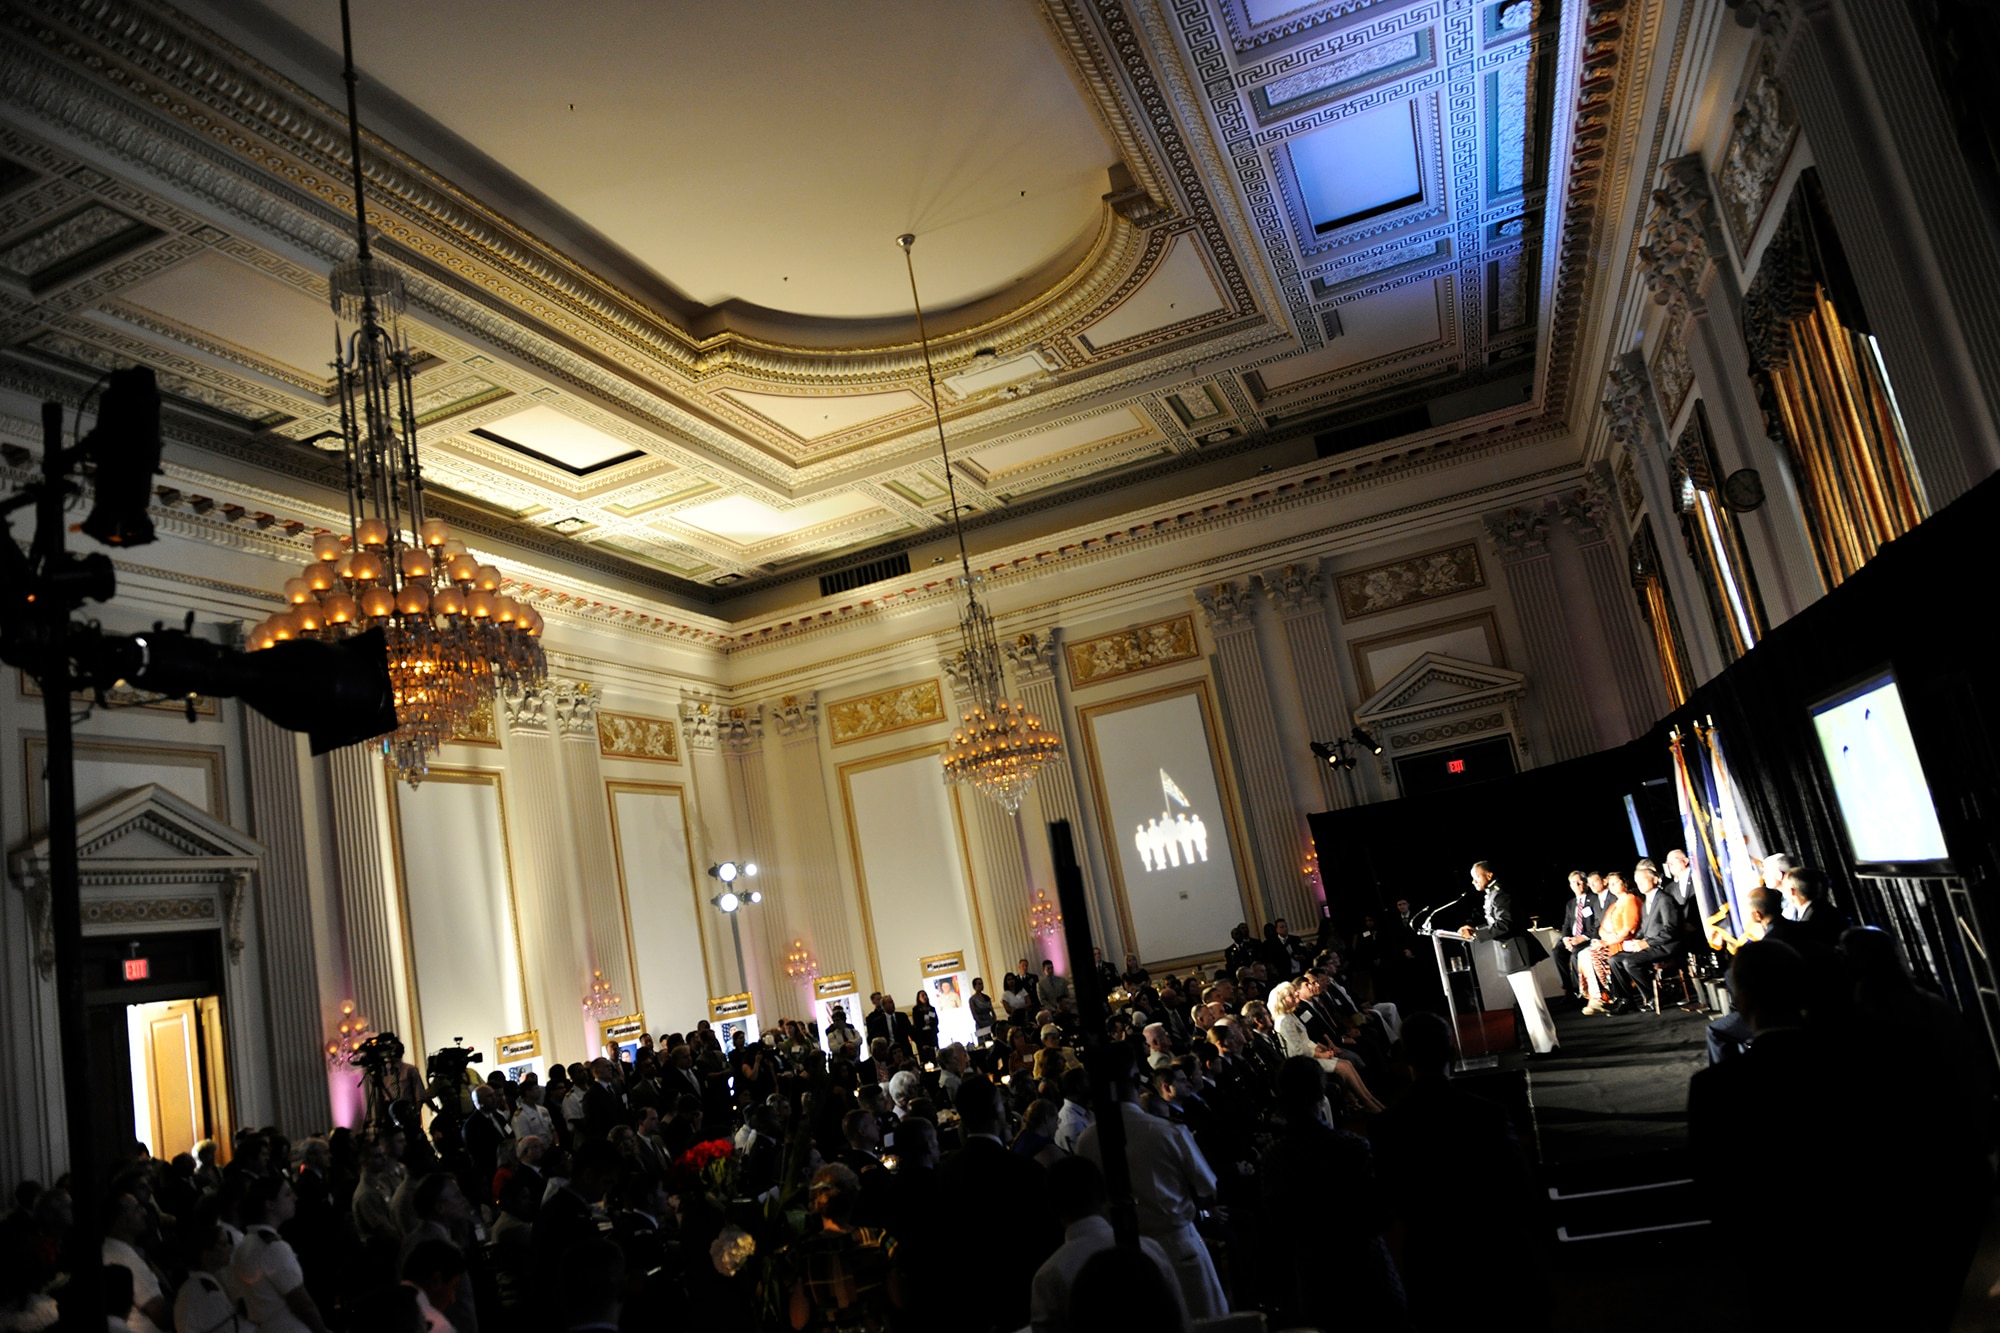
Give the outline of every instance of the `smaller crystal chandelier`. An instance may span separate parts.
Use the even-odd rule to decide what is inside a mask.
[[[346,999],[342,1004],[337,1036],[328,1040],[325,1047],[325,1058],[329,1070],[348,1066],[354,1053],[366,1038],[370,1020],[355,1015],[355,1002]]]
[[[788,978],[798,981],[807,980],[817,976],[819,969],[802,940],[795,939],[786,957],[785,968]]]
[[[591,986],[583,1001],[583,1009],[594,1019],[601,1020],[608,1017],[620,1016],[623,1005],[622,998],[613,992],[611,985],[602,978],[601,972],[594,970]]]
[[[941,757],[946,782],[970,784],[1013,816],[1041,770],[1061,755],[1061,741],[1018,701],[1010,701],[1005,694],[1001,655],[991,615],[979,601],[967,551],[929,345],[913,267],[914,234],[904,234],[896,239],[905,256],[910,286],[968,601],[960,620],[964,671],[970,699]]]
[[[1031,933],[1034,937],[1045,938],[1053,936],[1060,930],[1063,920],[1056,905],[1048,899],[1043,891],[1038,890],[1030,907],[1029,918]]]
[[[313,561],[283,587],[289,606],[251,630],[247,645],[253,652],[296,637],[332,640],[378,628],[383,630],[399,728],[381,742],[400,775],[414,787],[426,773],[430,757],[462,730],[482,700],[490,700],[497,688],[537,687],[546,676],[540,612],[501,593],[502,576],[494,566],[480,563],[440,518],[426,517],[413,386],[414,353],[398,322],[405,303],[401,274],[372,255],[367,232],[351,38],[345,0],[342,15],[357,240],[357,257],[336,267],[329,282],[334,312],[353,331],[336,337],[334,369],[341,409],[340,445],[345,466],[350,531],[344,536],[324,531],[313,539]]]

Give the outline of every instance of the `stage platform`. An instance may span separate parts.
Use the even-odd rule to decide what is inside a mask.
[[[1706,1064],[1705,1029],[1710,1016],[1669,1008],[1662,1014],[1584,1016],[1572,1001],[1554,1009],[1560,1047],[1548,1056],[1530,1059],[1518,1052],[1503,1057],[1502,1068],[1526,1070],[1539,1156],[1545,1167],[1685,1149],[1687,1090],[1691,1076]]]

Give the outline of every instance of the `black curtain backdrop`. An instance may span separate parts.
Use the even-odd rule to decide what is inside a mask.
[[[1568,894],[1566,879],[1569,870],[1629,870],[1639,855],[1623,799],[1629,792],[1645,812],[1644,780],[1667,778],[1672,760],[1666,750],[1638,742],[1621,748],[1460,788],[1315,815],[1310,821],[1330,911],[1343,930],[1352,932],[1362,913],[1390,911],[1398,898],[1408,898],[1415,908],[1445,902],[1469,890],[1469,868],[1475,860],[1490,860],[1518,902],[1553,926]],[[1678,828],[1654,818],[1646,826],[1649,853],[1658,857],[1679,843]]]
[[[1991,916],[2000,836],[2000,633],[1994,625],[1996,532],[2000,532],[2000,476],[1996,475],[1885,548],[1854,577],[1782,625],[1642,738],[1627,746],[1439,797],[1379,803],[1311,817],[1319,863],[1335,917],[1348,919],[1405,895],[1420,903],[1458,892],[1471,860],[1484,856],[1502,862],[1503,875],[1544,917],[1561,899],[1564,870],[1629,865],[1634,857],[1621,796],[1671,771],[1668,732],[1699,720],[1716,724],[1766,851],[1785,851],[1828,872],[1834,901],[1854,918],[1895,933],[1912,968],[1969,1009],[1975,1008],[1968,931],[1990,949],[1981,921]],[[1808,709],[1842,687],[1886,666],[1894,671],[1959,877],[1970,887],[1971,920],[1951,911],[1942,879],[1864,879],[1853,873],[1833,789],[1821,760]],[[1649,849],[1657,856],[1682,840],[1654,843],[1649,825]]]

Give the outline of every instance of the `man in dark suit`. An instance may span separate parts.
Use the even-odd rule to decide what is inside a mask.
[[[1849,924],[1845,916],[1827,898],[1827,880],[1823,872],[1811,867],[1798,867],[1786,871],[1781,886],[1790,907],[1789,917],[1800,929],[1802,937],[1829,948],[1837,947],[1841,934]]]
[[[689,1046],[680,1045],[673,1047],[668,1056],[668,1067],[661,1076],[665,1090],[677,1096],[692,1096],[700,1100],[704,1091],[704,1081],[694,1066],[694,1054]]]
[[[1491,862],[1475,862],[1470,873],[1474,890],[1482,895],[1483,926],[1464,926],[1458,932],[1463,938],[1491,942],[1495,948],[1497,969],[1506,976],[1523,1016],[1534,1052],[1539,1055],[1553,1051],[1558,1044],[1556,1029],[1532,972],[1534,965],[1549,955],[1515,913],[1510,893],[1500,885]]]
[[[599,1058],[591,1063],[590,1070],[593,1081],[584,1093],[584,1135],[586,1139],[604,1139],[616,1125],[629,1123],[625,1107],[614,1081],[614,1066],[609,1059]]]
[[[1760,887],[1750,891],[1745,898],[1748,919],[1744,944],[1765,940],[1783,942],[1796,947],[1803,942],[1803,933],[1798,926],[1782,917],[1781,895],[1770,888]],[[1709,1063],[1714,1064],[1741,1054],[1753,1035],[1749,1017],[1741,1010],[1740,1001],[1732,1011],[1709,1023],[1706,1038]],[[1731,979],[1728,983],[1734,996],[1734,985]]]
[[[884,993],[877,1008],[870,1012],[865,1022],[867,1037],[871,1043],[878,1038],[910,1049],[913,1037],[913,1029],[909,1017],[897,1010],[893,996]]]
[[[1559,944],[1554,957],[1564,983],[1565,994],[1574,995],[1578,990],[1578,952],[1587,949],[1596,938],[1601,920],[1583,871],[1571,871],[1568,880],[1572,896],[1565,908],[1559,930]]]
[[[511,1143],[515,1134],[504,1107],[504,1097],[489,1085],[483,1084],[474,1089],[475,1110],[462,1127],[462,1137],[478,1181],[488,1183],[488,1187],[469,1196],[478,1204],[490,1202],[490,1184],[498,1167],[503,1145]]]
[[[1639,934],[1623,943],[1620,953],[1611,961],[1611,986],[1617,998],[1611,1012],[1619,1014],[1635,1013],[1651,994],[1653,967],[1673,967],[1682,957],[1682,915],[1678,904],[1665,886],[1657,866],[1650,860],[1639,861],[1633,877],[1644,898]]]
[[[964,1145],[945,1156],[936,1170],[938,1192],[961,1217],[1007,1219],[1007,1223],[993,1230],[972,1226],[938,1228],[951,1233],[940,1247],[949,1271],[1033,1274],[1062,1241],[1060,1224],[1047,1199],[1045,1169],[1033,1159],[1011,1152],[999,1138],[1007,1123],[998,1087],[982,1073],[962,1078],[956,1102]],[[988,1284],[980,1299],[961,1301],[943,1318],[942,1326],[968,1333],[1001,1333],[1026,1326],[1030,1315],[1030,1283],[1013,1280]]]

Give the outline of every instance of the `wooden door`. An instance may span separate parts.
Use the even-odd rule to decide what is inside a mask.
[[[150,1088],[151,1152],[162,1160],[170,1160],[179,1153],[192,1152],[194,1144],[204,1136],[207,1127],[201,1076],[196,1001],[179,1000],[140,1005],[144,1034],[147,1078]]]

